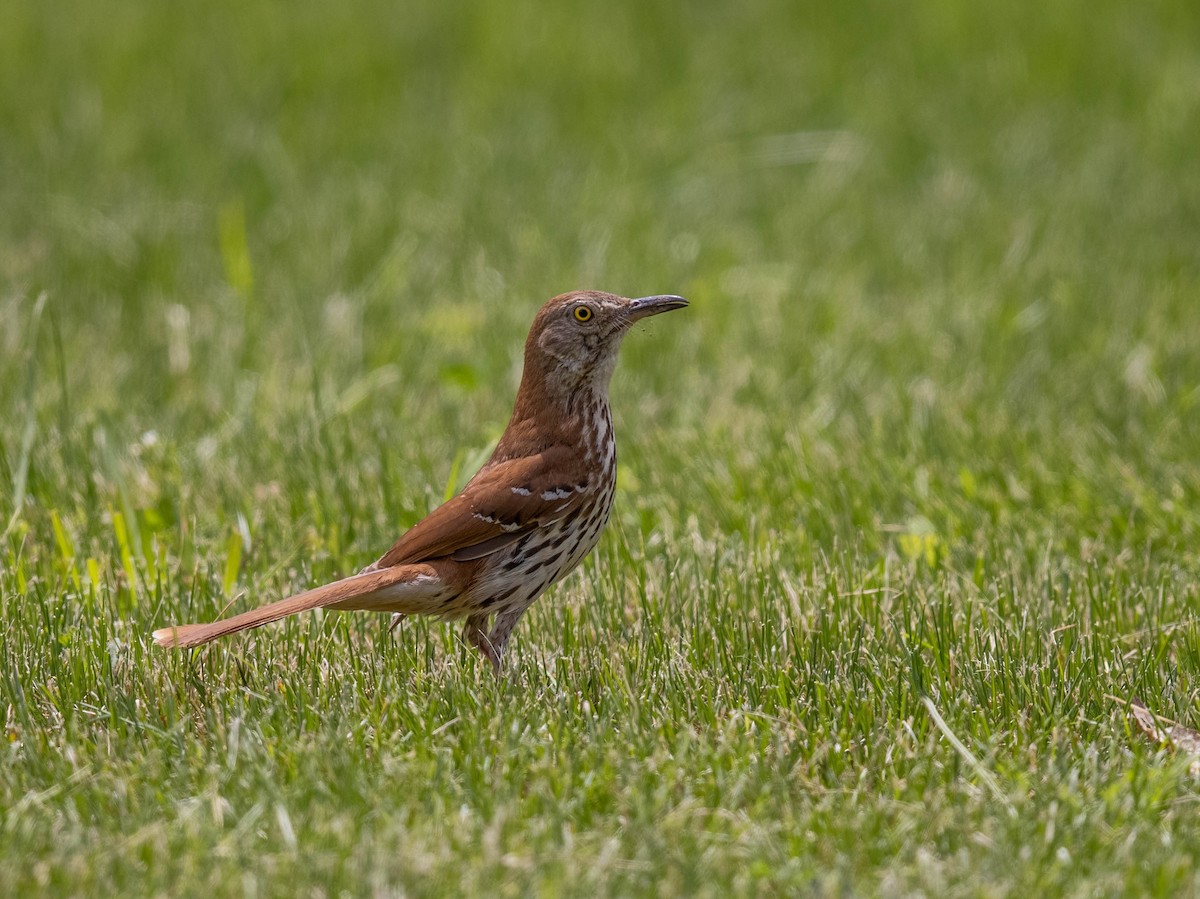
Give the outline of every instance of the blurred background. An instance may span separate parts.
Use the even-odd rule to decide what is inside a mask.
[[[291,4],[10,4],[0,36],[0,401],[7,509],[20,494],[88,521],[96,505],[158,510],[152,528],[190,514],[217,531],[253,507],[250,486],[325,484],[345,527],[364,519],[384,534],[440,497],[450,460],[460,481],[504,424],[528,320],[544,298],[573,287],[691,296],[694,311],[629,340],[616,391],[629,486],[690,473],[706,490],[654,501],[666,523],[697,515],[708,528],[744,530],[748,504],[774,507],[820,542],[839,532],[885,546],[893,522],[932,522],[954,539],[1014,508],[1032,507],[1046,534],[1079,526],[1087,537],[1126,539],[1131,501],[1144,511],[1147,540],[1194,538],[1197,519],[1179,510],[1196,499],[1200,246],[1198,18],[1188,2],[974,5],[959,2],[799,4],[759,1],[742,4]],[[413,489],[377,502],[393,475]],[[187,499],[201,480],[206,500]]]

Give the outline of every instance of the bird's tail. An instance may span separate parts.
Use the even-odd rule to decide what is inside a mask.
[[[343,610],[357,610],[423,612],[429,604],[447,593],[446,586],[433,565],[413,564],[367,571],[219,621],[205,624],[175,625],[153,631],[153,639],[159,646],[181,648],[197,646],[226,635],[267,624],[291,615],[319,608]]]

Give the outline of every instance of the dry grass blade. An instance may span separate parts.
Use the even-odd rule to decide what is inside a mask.
[[[1139,729],[1148,737],[1157,743],[1169,745],[1173,750],[1190,755],[1189,773],[1200,776],[1200,732],[1156,715],[1139,699],[1135,697],[1128,701],[1129,712]],[[1169,729],[1162,725],[1169,724]]]

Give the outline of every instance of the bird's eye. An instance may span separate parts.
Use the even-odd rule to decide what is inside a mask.
[[[580,305],[575,307],[573,314],[575,319],[580,322],[588,322],[593,316],[593,312],[588,306]]]

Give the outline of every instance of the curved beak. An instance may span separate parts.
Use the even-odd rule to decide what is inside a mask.
[[[634,321],[657,314],[683,308],[689,305],[688,301],[682,297],[675,295],[655,295],[630,300],[629,313],[629,321]]]

